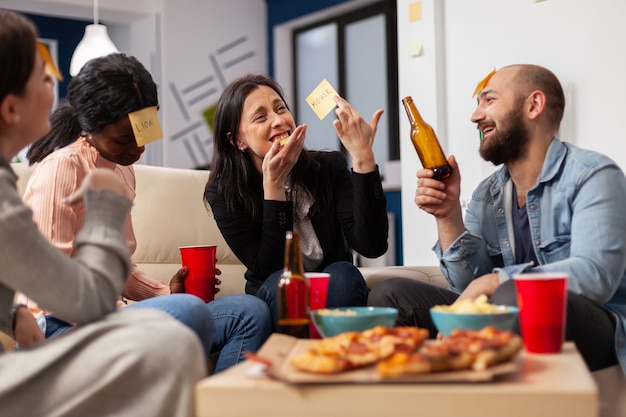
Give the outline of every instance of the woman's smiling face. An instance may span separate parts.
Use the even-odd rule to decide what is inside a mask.
[[[292,115],[278,93],[269,86],[261,85],[250,93],[246,98],[243,106],[239,129],[236,139],[236,144],[239,148],[243,148],[250,156],[256,168],[260,173],[263,159],[271,147],[273,142],[291,134],[295,128],[295,122]]]

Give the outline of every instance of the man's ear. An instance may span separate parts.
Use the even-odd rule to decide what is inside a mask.
[[[18,97],[14,94],[8,94],[0,103],[0,120],[5,124],[14,124],[19,122],[20,116],[17,107],[17,101]]]
[[[528,96],[527,103],[529,104],[528,109],[528,117],[531,119],[535,119],[542,114],[545,109],[546,103],[546,98],[544,93],[539,90],[535,90]]]

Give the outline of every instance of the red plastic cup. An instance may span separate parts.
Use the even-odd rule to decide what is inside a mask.
[[[310,297],[309,304],[311,311],[326,307],[328,290],[328,285],[330,277],[330,273],[313,272],[304,273],[309,283],[309,293]],[[321,337],[312,321],[310,322],[310,339],[320,339]]]
[[[181,257],[182,265],[188,268],[188,275],[184,282],[184,286],[186,294],[192,294],[207,302],[214,300],[215,293],[216,261],[216,245],[200,245],[196,246],[187,246],[179,247]]]
[[[567,297],[567,283],[569,278],[567,273],[527,273],[514,276],[517,294],[521,334],[527,353],[557,353],[561,352],[565,332]]]

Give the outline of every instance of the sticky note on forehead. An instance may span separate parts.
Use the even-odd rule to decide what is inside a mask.
[[[334,97],[339,95],[329,82],[324,78],[321,83],[316,87],[306,99],[306,101],[321,121],[336,105]]]
[[[42,42],[38,42],[37,45],[38,50],[44,61],[46,74],[50,75],[60,81],[63,81],[63,77],[52,57],[49,51],[47,46]]]
[[[131,113],[128,115],[135,137],[138,146],[143,146],[151,142],[161,139],[163,135],[158,116],[157,107],[153,106]]]
[[[487,76],[480,81],[476,87],[472,96],[472,98],[473,98],[482,91],[488,82],[491,77],[496,73],[496,69],[494,68]]]

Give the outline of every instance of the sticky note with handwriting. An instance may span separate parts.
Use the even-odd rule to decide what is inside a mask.
[[[135,112],[129,113],[128,117],[129,117],[136,141],[139,146],[143,146],[149,143],[162,138],[163,135],[158,116],[157,107],[153,106]]]
[[[336,105],[334,97],[339,95],[329,82],[325,79],[323,79],[320,84],[316,87],[306,99],[306,101],[321,121]]]

